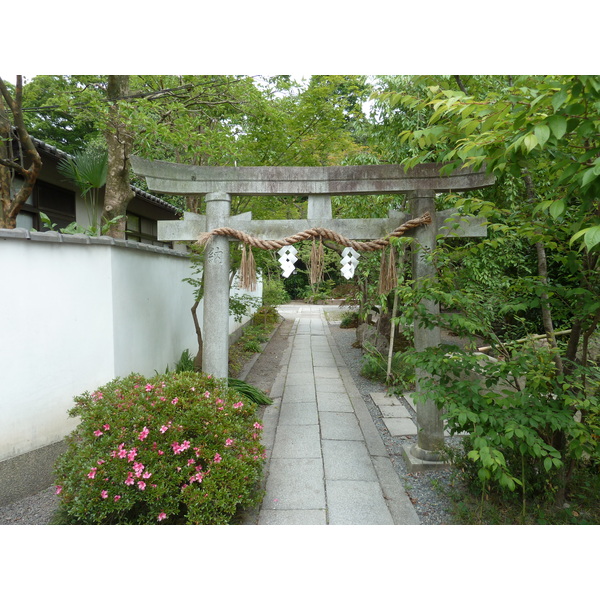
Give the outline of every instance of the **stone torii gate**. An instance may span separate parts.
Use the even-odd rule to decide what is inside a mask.
[[[401,165],[383,165],[328,167],[205,167],[147,160],[132,155],[131,164],[136,174],[144,176],[151,191],[179,195],[205,195],[206,215],[185,213],[183,221],[162,221],[158,223],[158,238],[163,241],[195,241],[203,234],[222,227],[231,227],[263,240],[286,238],[304,230],[320,227],[332,230],[351,240],[371,240],[383,238],[411,217],[416,218],[428,212],[431,216],[431,224],[415,228],[411,233],[415,242],[413,250],[413,279],[420,282],[435,278],[435,267],[425,258],[435,247],[438,234],[465,237],[485,237],[486,229],[483,219],[456,215],[454,210],[435,212],[435,194],[441,192],[470,190],[492,185],[495,179],[481,172],[474,172],[467,168],[457,169],[449,175],[441,175],[442,164],[423,164],[406,171]],[[203,371],[218,377],[228,377],[229,238],[215,234],[206,246],[204,270]],[[295,195],[308,196],[308,219],[292,220],[252,220],[251,212],[230,216],[231,195],[281,196]],[[391,210],[386,218],[354,219],[332,219],[331,195],[356,195],[408,194],[411,215]],[[444,429],[440,411],[432,401],[417,404],[418,439],[410,454],[420,463],[433,463],[440,460],[440,451],[444,445]],[[414,322],[415,347],[417,351],[440,344],[440,328],[427,329]],[[439,305],[431,302],[425,304],[429,312],[439,314]],[[417,373],[417,387],[419,378],[428,375]]]

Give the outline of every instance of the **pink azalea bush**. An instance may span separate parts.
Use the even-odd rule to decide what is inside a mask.
[[[255,405],[217,379],[199,373],[185,372],[147,378],[137,375],[116,379],[92,393],[87,392],[75,399],[76,405],[70,412],[71,416],[80,418],[80,423],[67,439],[68,448],[56,464],[56,487],[64,522],[81,524],[227,524],[239,508],[256,505],[260,499],[259,487],[265,455],[260,439],[261,424],[257,419]]]

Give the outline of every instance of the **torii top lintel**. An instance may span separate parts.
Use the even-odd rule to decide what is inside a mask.
[[[233,195],[311,195],[316,194],[339,195],[394,193],[403,193],[420,190],[434,190],[438,192],[476,189],[494,184],[494,177],[482,171],[474,171],[465,167],[456,169],[448,175],[441,175],[442,163],[421,164],[407,171],[402,165],[375,165],[319,167],[209,167],[147,160],[136,156],[130,156],[131,163],[136,174],[146,177],[148,186],[152,191],[180,195],[198,195],[216,192],[224,192]]]

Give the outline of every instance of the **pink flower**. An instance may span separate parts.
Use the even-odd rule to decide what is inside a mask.
[[[211,392],[207,391],[202,395],[206,398],[209,398],[210,397],[210,393]]]
[[[151,384],[147,384],[145,387],[146,391],[148,391],[148,392],[153,390],[154,388],[155,387]]]
[[[149,432],[148,428],[146,427],[144,427],[142,431],[140,433],[138,437],[139,440],[142,441],[148,436]]]
[[[151,477],[152,474],[147,471],[142,475],[143,480],[144,479],[147,479]]]
[[[104,424],[103,426],[104,430],[108,431],[110,429],[110,425],[108,424]]]
[[[134,471],[137,477],[140,477],[144,469],[144,465],[141,463],[134,463]]]
[[[102,498],[105,499],[108,497],[108,492],[106,490],[102,490],[100,495],[101,495]]]
[[[138,486],[140,490],[144,490],[146,486],[146,483],[143,481],[138,481]]]
[[[98,460],[97,463],[98,465],[102,465],[105,461],[102,459]]]
[[[93,467],[89,473],[88,473],[87,477],[91,479],[94,479],[97,471],[97,469],[95,466],[94,469]]]
[[[224,407],[223,406],[219,406],[218,409],[219,410],[224,410]]]
[[[130,450],[128,454],[127,453],[128,462],[133,462],[137,454],[137,450],[136,448],[132,448],[134,449]]]
[[[231,438],[227,438],[225,442],[225,446],[231,446],[233,444],[233,440]]]
[[[195,387],[189,388],[191,389],[191,391],[195,392]]]
[[[122,497],[119,495],[115,495],[114,498],[114,502],[116,502]]]
[[[216,400],[216,404],[223,404],[223,400],[219,398]]]
[[[242,403],[241,401],[234,404],[233,403],[233,408],[240,408],[244,406],[243,401]]]
[[[56,492],[55,492],[57,495],[61,493],[63,488],[61,487],[63,486],[57,485],[56,488]]]
[[[169,428],[167,425],[163,425],[160,429],[160,433],[164,434]]]
[[[133,473],[129,471],[128,476],[124,483],[126,484],[124,485],[132,485],[135,483],[133,477]]]
[[[174,398],[173,398],[171,402],[173,405],[177,404],[177,403],[179,399],[176,397]]]
[[[253,426],[255,428],[261,430],[263,429],[263,427],[260,423],[256,422],[255,422]]]
[[[162,450],[158,450],[158,454],[162,456],[163,454],[164,456],[164,451]]]
[[[186,450],[190,447],[190,442],[186,440],[181,444],[177,442],[172,443],[171,445],[175,454],[178,454]]]
[[[191,476],[189,480],[190,484],[194,482],[194,481],[198,481],[200,483],[202,482],[204,473],[199,472]]]
[[[189,466],[190,466],[195,464],[195,460],[193,459],[189,459],[187,463],[188,465]]]
[[[97,431],[94,431],[94,435],[97,437],[98,437],[103,435],[103,432],[99,430],[95,430]]]
[[[160,521],[161,521],[167,518],[167,517],[166,513],[162,512],[158,515],[157,520]]]
[[[220,463],[222,460],[222,458],[219,453],[216,453],[213,460],[214,463]]]

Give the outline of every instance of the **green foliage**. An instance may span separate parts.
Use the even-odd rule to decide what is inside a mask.
[[[277,321],[268,318],[261,321],[260,317],[251,325],[247,325],[244,329],[241,338],[229,348],[229,372],[230,376],[237,376],[245,364],[254,354],[262,351],[263,347],[262,345],[268,341]]]
[[[388,378],[388,358],[383,356],[377,349],[368,343],[364,346],[366,351],[363,357],[363,363],[361,367],[361,375],[369,379],[386,383],[395,388],[399,388],[405,391],[414,387],[415,377],[414,366],[406,358],[405,353],[400,351],[393,353],[390,374]]]
[[[269,279],[263,282],[263,303],[267,305],[275,306],[288,303],[290,301],[290,297],[283,283],[280,279]]]
[[[259,439],[262,427],[256,419],[255,406],[221,381],[199,373],[175,373],[148,379],[135,374],[114,380],[92,393],[87,392],[75,399],[76,405],[70,412],[71,416],[80,418],[80,423],[67,439],[68,448],[56,464],[56,482],[63,519],[72,524],[225,524],[231,521],[239,507],[253,504],[259,499],[256,492],[265,453]]]
[[[175,366],[175,372],[178,373],[186,372],[190,372],[195,370],[194,363],[194,358],[190,353],[189,349],[185,349],[182,353],[178,361]]]
[[[241,380],[233,378],[228,378],[228,386],[233,389],[256,404],[261,405],[268,405],[272,404],[272,399],[267,396],[267,395],[257,388]]]
[[[597,154],[598,138],[600,134],[600,79],[596,76],[522,76],[510,83],[489,77],[470,80],[468,93],[452,89],[447,80],[428,81],[419,77],[418,90],[386,91],[379,96],[391,109],[426,115],[426,122],[406,128],[399,136],[399,142],[409,144],[414,155],[403,162],[408,166],[432,160],[448,163],[448,171],[463,164],[478,168],[484,166],[497,175],[508,172],[519,178],[526,172],[536,180],[537,194],[536,210],[546,212],[556,222],[568,217],[571,227],[571,244],[579,240],[588,252],[597,247],[600,240],[600,222],[597,211],[600,194],[600,159]]]
[[[543,347],[520,349],[504,360],[495,360],[481,355],[460,351],[456,347],[443,346],[418,353],[408,353],[406,360],[433,376],[421,381],[421,391],[416,397],[417,401],[432,400],[444,410],[448,429],[453,433],[469,433],[472,446],[466,457],[475,465],[472,471],[482,483],[492,482],[510,491],[520,490],[524,496],[533,491],[557,491],[548,485],[548,478],[552,476],[570,460],[580,460],[584,454],[598,456],[599,451],[597,433],[585,417],[590,411],[598,411],[598,391],[600,384],[600,369],[574,365],[570,374],[557,376],[552,350]],[[559,441],[564,437],[567,443],[564,449]],[[576,414],[585,415],[577,421]]]
[[[73,235],[74,234],[82,234],[90,236],[105,235],[114,224],[124,218],[122,215],[109,220],[103,218],[103,223],[99,231],[95,226],[84,227],[75,222],[71,223],[67,226],[63,228],[58,228],[57,224],[52,222],[50,218],[44,213],[40,211],[40,219],[44,227],[52,231],[60,230],[60,233]]]
[[[71,158],[61,159],[57,166],[59,172],[78,187],[86,205],[90,227],[100,235],[102,227],[100,220],[102,209],[99,198],[99,191],[106,183],[108,164],[108,152],[105,147],[90,146],[84,151]],[[115,222],[114,218],[108,226]]]
[[[356,328],[358,325],[358,313],[353,311],[348,311],[342,314],[342,319],[340,324],[340,328]]]
[[[277,310],[274,306],[264,305],[256,311],[252,318],[252,325],[261,325],[265,326],[269,325],[273,325],[279,322],[281,318]]]

